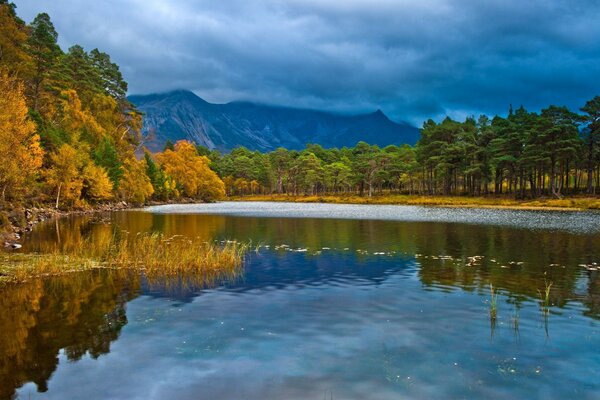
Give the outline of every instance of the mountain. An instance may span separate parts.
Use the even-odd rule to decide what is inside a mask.
[[[319,111],[270,106],[246,102],[233,102],[225,104],[214,104],[207,102],[189,91],[180,90],[167,93],[138,96],[130,96],[129,100],[145,114],[143,132],[148,139],[148,147],[154,151],[161,150],[167,140],[175,141],[186,139],[213,149],[228,151],[239,146],[244,146],[252,150],[268,151],[281,147],[292,149],[303,149],[307,143],[316,143],[326,147],[354,146],[357,142],[362,141],[383,146],[391,144],[415,144],[419,137],[419,130],[405,122],[397,123],[392,121],[380,110],[373,113],[349,116]]]

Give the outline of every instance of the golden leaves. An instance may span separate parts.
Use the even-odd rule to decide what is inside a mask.
[[[35,132],[35,124],[28,119],[28,110],[25,99],[23,86],[20,82],[5,71],[1,69],[0,74],[0,117],[0,188],[3,197],[13,198],[18,197],[24,192],[29,181],[38,171],[42,164],[43,152],[40,146],[39,136]]]
[[[207,201],[219,200],[225,196],[225,185],[215,172],[210,169],[210,160],[204,156],[199,156],[193,144],[186,141],[178,141],[174,147],[174,151],[168,150],[160,154],[156,155],[157,160],[168,175],[169,175],[183,188],[183,195],[193,198],[197,198]]]

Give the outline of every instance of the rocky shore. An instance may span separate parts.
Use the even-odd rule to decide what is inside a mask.
[[[51,219],[74,215],[79,215],[92,214],[102,212],[107,212],[127,209],[133,206],[123,201],[122,202],[99,204],[89,208],[84,209],[62,210],[51,207],[22,207],[8,208],[4,209],[0,207],[0,246],[9,249],[20,249],[22,237],[27,233],[31,231],[36,224]]]

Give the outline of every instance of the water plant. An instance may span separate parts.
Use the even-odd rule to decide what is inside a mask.
[[[538,293],[540,297],[540,306],[543,313],[543,314],[547,316],[549,312],[550,304],[550,294],[551,288],[553,284],[552,282],[548,282],[545,278],[544,280],[544,284],[545,286],[543,292],[539,290],[538,289]]]
[[[494,288],[492,283],[490,283],[490,307],[489,311],[491,321],[495,321],[497,318],[497,294]]]
[[[515,304],[514,313],[512,319],[512,324],[514,335],[518,342],[518,340],[520,336],[520,319],[519,308],[517,304]]]
[[[103,268],[132,270],[143,273],[147,278],[157,278],[183,275],[208,278],[216,273],[226,273],[235,275],[239,271],[246,253],[249,249],[249,245],[230,240],[222,244],[207,242],[200,238],[189,238],[181,236],[165,237],[158,233],[141,233],[133,236],[122,232],[114,232],[112,235],[92,241],[83,239],[78,245],[67,248],[57,248],[42,254],[7,254],[0,258],[0,281],[9,282],[23,282],[33,278],[61,275],[72,272]]]

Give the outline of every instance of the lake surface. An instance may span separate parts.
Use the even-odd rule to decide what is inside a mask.
[[[222,203],[214,204],[151,207],[147,209],[65,219],[40,225],[29,235],[24,251],[49,251],[57,246],[72,247],[82,238],[99,238],[113,233],[114,229],[204,238],[208,241],[251,241],[259,250],[248,254],[242,276],[206,287],[183,281],[150,282],[132,273],[95,271],[0,288],[0,398],[97,399],[417,399],[461,398],[600,399],[600,213],[546,212],[411,207],[268,203]],[[496,321],[490,320],[490,282],[498,293]],[[541,306],[544,291],[551,283],[548,313]]]

